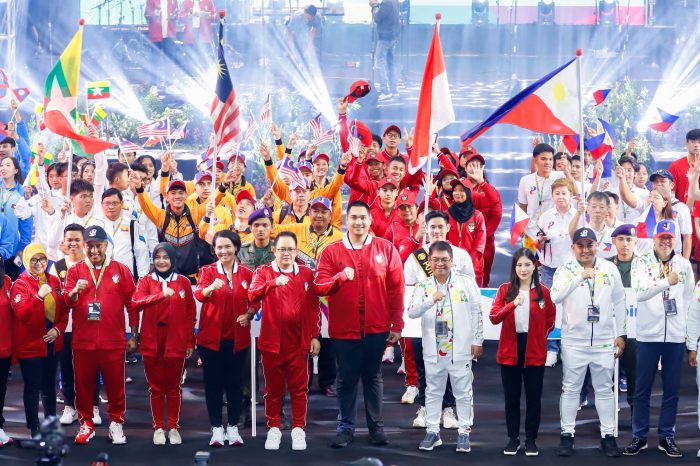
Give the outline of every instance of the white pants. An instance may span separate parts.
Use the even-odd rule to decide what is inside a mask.
[[[587,347],[574,347],[562,345],[561,352],[563,367],[563,384],[560,402],[560,416],[562,433],[574,435],[576,418],[580,402],[580,393],[588,368],[590,368],[592,384],[595,392],[595,404],[601,427],[601,437],[608,435],[614,435],[615,427],[615,404],[613,390],[614,354],[612,348],[599,349]]]
[[[699,429],[700,427],[700,364],[696,369],[696,383],[698,387],[699,392],[698,395],[697,405],[698,425]]]
[[[427,432],[439,433],[443,399],[448,377],[450,378],[453,393],[456,401],[458,425],[458,433],[466,434],[473,421],[471,404],[473,375],[471,369],[471,362],[452,363],[451,358],[440,358],[436,360],[432,358],[424,358],[426,385],[425,397],[426,419]]]

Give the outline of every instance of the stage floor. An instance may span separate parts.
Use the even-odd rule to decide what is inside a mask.
[[[250,438],[250,428],[241,430],[246,446],[211,449],[210,465],[276,465],[284,464],[327,465],[345,464],[363,457],[378,457],[385,465],[452,464],[538,464],[542,465],[595,463],[599,466],[627,461],[642,466],[672,462],[656,448],[655,427],[661,395],[660,382],[657,378],[652,401],[652,434],[649,439],[650,448],[631,460],[606,458],[597,449],[599,442],[598,423],[591,395],[589,405],[579,412],[576,437],[576,454],[568,460],[557,457],[554,451],[559,439],[559,416],[558,405],[561,386],[561,365],[546,370],[544,387],[542,421],[538,443],[541,451],[539,458],[525,458],[521,451],[517,457],[506,457],[501,453],[506,441],[502,391],[499,369],[495,362],[496,344],[488,341],[483,358],[475,366],[475,424],[471,435],[472,453],[458,455],[454,450],[457,431],[442,431],[444,445],[429,453],[419,452],[416,447],[424,435],[424,430],[410,428],[417,407],[398,403],[403,391],[403,376],[396,375],[397,364],[384,366],[384,411],[386,430],[390,443],[387,447],[374,447],[369,444],[366,429],[358,430],[355,440],[348,448],[339,450],[328,448],[335,431],[336,401],[313,391],[309,399],[308,449],[304,452],[292,452],[289,431],[283,431],[283,444],[278,452],[264,451],[265,421],[258,417],[258,438]],[[201,382],[201,371],[192,359],[188,364],[188,376],[183,390],[184,398],[181,420],[184,443],[180,446],[153,446],[146,386],[141,363],[128,366],[128,374],[135,380],[127,386],[127,421],[124,428],[129,442],[124,446],[113,446],[108,442],[106,425],[97,428],[97,435],[88,446],[79,447],[72,444],[64,465],[88,465],[101,451],[109,454],[110,465],[191,465],[196,451],[208,449],[209,430]],[[677,427],[677,443],[685,456],[673,464],[697,463],[696,453],[700,445],[696,408],[697,390],[694,371],[684,364]],[[5,408],[6,432],[15,435],[27,435],[21,399],[22,383],[19,368],[14,366]],[[0,449],[0,465],[33,464],[34,452],[10,446]],[[620,447],[630,441],[630,412],[625,401],[625,393],[620,393]],[[65,431],[71,440],[78,427],[73,424]],[[101,406],[102,417],[106,420],[106,404]],[[258,405],[258,415],[263,416],[262,406]],[[365,416],[359,415],[358,419],[362,425]]]

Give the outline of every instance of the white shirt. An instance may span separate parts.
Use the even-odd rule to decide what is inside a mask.
[[[569,232],[569,226],[577,211],[572,206],[569,211],[562,215],[553,207],[545,212],[538,221],[538,225],[551,241],[544,248],[543,252],[540,256],[542,264],[551,268],[556,268],[564,264],[573,258],[573,254],[571,249],[572,241]]]
[[[635,198],[635,206],[628,206],[626,202],[620,197],[620,203],[617,214],[617,218],[623,223],[632,223],[645,211],[647,204],[647,200],[649,195],[649,191],[635,186],[631,188],[632,193]],[[608,190],[619,195],[619,188],[612,190]]]
[[[523,299],[523,303],[515,308],[515,321],[516,333],[524,333],[528,332],[529,327],[529,323],[530,295],[529,290],[519,290],[519,296]]]
[[[566,177],[563,172],[552,171],[548,178],[540,177],[536,172],[523,176],[520,181],[518,193],[518,203],[527,205],[527,213],[530,218],[526,232],[531,238],[536,238],[537,228],[537,222],[543,213],[553,207],[551,188],[553,182],[558,179]]]
[[[168,35],[168,14],[169,16],[168,0],[160,0],[161,19],[162,37],[167,39]]]
[[[614,229],[606,224],[604,223],[602,230],[597,230],[589,223],[587,226],[595,232],[598,245],[596,256],[605,259],[616,255],[616,249],[613,243],[611,236]]]
[[[112,243],[108,249],[107,254],[115,260],[127,266],[133,273],[134,258],[136,261],[136,266],[139,279],[148,274],[150,263],[148,251],[146,244],[140,237],[140,231],[138,222],[134,221],[134,242],[132,247],[130,226],[133,219],[129,216],[123,214],[115,221],[110,220],[104,216],[98,217],[104,224],[104,228],[107,233],[112,239]]]
[[[56,260],[61,260],[64,256],[63,252],[58,249],[58,246],[64,235],[63,231],[66,226],[75,223],[87,228],[89,226],[96,225],[104,228],[104,223],[102,219],[97,218],[97,212],[96,207],[93,207],[92,211],[83,217],[79,217],[73,213],[69,213],[65,219],[58,218],[53,224],[49,233],[47,245],[47,251],[55,251]]]

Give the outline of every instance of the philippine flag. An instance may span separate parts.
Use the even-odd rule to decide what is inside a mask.
[[[523,211],[517,203],[514,203],[511,216],[511,222],[510,226],[511,232],[511,246],[514,246],[515,244],[525,231],[529,222],[530,218],[527,213]]]
[[[657,221],[656,219],[654,210],[652,206],[649,206],[647,216],[644,222],[639,222],[637,226],[637,238],[652,238]]]
[[[595,101],[597,106],[601,104],[604,101],[611,90],[612,89],[602,89],[594,92],[593,95]]]
[[[662,121],[657,123],[650,124],[648,128],[661,132],[665,132],[678,120],[679,116],[673,115],[666,112],[659,108],[657,108]]]
[[[501,106],[483,122],[462,134],[461,139],[464,145],[470,144],[495,124],[502,123],[507,123],[537,132],[549,134],[570,135],[579,133],[578,98],[579,100],[575,58],[568,62],[532,84]]]

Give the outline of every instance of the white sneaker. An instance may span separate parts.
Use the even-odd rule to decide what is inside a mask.
[[[166,443],[165,431],[164,430],[159,428],[154,431],[153,440],[153,444],[156,445],[165,445]]]
[[[417,415],[412,424],[414,428],[425,428],[426,426],[426,408],[422,405],[417,412]]]
[[[113,445],[117,445],[126,444],[127,440],[123,432],[123,425],[119,423],[115,422],[111,422],[109,428],[109,437],[111,440]]]
[[[553,367],[557,364],[558,353],[554,351],[548,351],[547,354],[545,365],[547,367]]]
[[[696,456],[699,458],[700,458],[700,449],[699,449]]]
[[[243,440],[240,435],[238,431],[238,427],[229,425],[226,429],[226,439],[229,443],[230,446],[239,446],[244,444]]]
[[[65,405],[63,413],[60,418],[60,425],[69,425],[76,421],[78,417],[77,411],[73,407]]]
[[[455,414],[453,408],[449,407],[443,410],[442,422],[445,429],[458,429],[459,425]]]
[[[7,444],[12,443],[13,439],[6,434],[3,429],[0,428],[0,446],[6,445]]]
[[[382,362],[386,364],[392,364],[394,361],[394,347],[392,346],[388,346],[390,347],[386,347],[386,348],[383,355]]]
[[[418,387],[414,386],[411,385],[406,388],[406,390],[401,399],[401,404],[413,404],[415,401],[415,399],[419,393],[419,391]]]
[[[171,445],[178,445],[182,444],[182,438],[177,429],[171,429],[168,434],[168,439]]]
[[[399,375],[404,375],[406,374],[405,365],[405,359],[402,359],[402,361],[399,367],[396,372]]]
[[[94,406],[93,409],[93,424],[94,426],[98,426],[102,424],[102,419],[100,415],[99,408],[98,406]]]
[[[225,442],[225,436],[223,427],[212,427],[212,435],[209,444],[210,446],[219,447],[224,446]]]
[[[306,450],[307,446],[305,438],[305,431],[299,427],[293,428],[291,433],[292,441],[292,450]]]
[[[265,450],[279,450],[280,445],[282,436],[280,429],[276,427],[273,427],[268,430],[267,437],[265,443]]]

